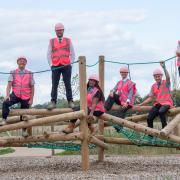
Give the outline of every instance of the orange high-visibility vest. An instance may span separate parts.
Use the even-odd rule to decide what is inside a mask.
[[[129,105],[132,106],[134,105],[136,90],[136,84],[130,80],[127,80],[123,85],[123,81],[121,80],[120,79],[118,86],[118,91],[117,89],[119,96],[119,100],[122,105],[123,105],[127,102],[129,91],[132,87],[133,89],[133,94],[131,102],[129,102]]]
[[[164,80],[162,80],[161,84],[158,90],[158,86],[157,83],[154,83],[152,86],[152,91],[156,99],[154,105],[158,104],[165,105],[173,106],[173,100],[172,100],[170,92],[167,86],[166,85],[166,81]]]
[[[51,59],[52,63],[51,61],[52,66],[67,65],[71,63],[70,54],[70,39],[68,38],[63,38],[61,43],[60,44],[57,38],[55,38],[50,40],[50,43],[52,47],[51,55]]]
[[[31,71],[27,70],[25,70],[25,74],[22,76],[20,75],[20,71],[21,70],[17,69],[13,71],[12,70],[13,80],[12,85],[12,89],[15,95],[20,98],[24,100],[26,100],[30,99],[32,90],[31,85],[31,78],[32,76]]]
[[[94,95],[99,91],[98,88],[94,87],[87,93],[87,101],[88,107],[91,111],[92,107],[92,103]],[[95,111],[98,111],[105,112],[104,106],[104,102],[103,101],[99,101],[96,106]]]

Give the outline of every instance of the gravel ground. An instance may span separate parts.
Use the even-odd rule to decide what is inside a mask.
[[[96,180],[94,179],[103,180],[111,180],[109,179],[121,180],[125,179],[138,180],[144,179],[149,180],[153,179],[156,180],[180,180],[180,155],[158,156],[126,156],[105,156],[105,162],[101,163],[97,163],[97,156],[90,156],[90,170],[86,173],[81,170],[81,157],[79,156],[48,157],[4,157],[0,158],[0,179],[8,179],[6,180],[15,179],[24,179],[29,180],[35,179],[52,180],[57,179],[72,180],[80,180],[84,179],[89,180]]]

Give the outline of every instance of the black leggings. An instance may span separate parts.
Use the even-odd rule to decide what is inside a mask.
[[[166,112],[169,110],[170,106],[168,105],[164,105],[158,104],[154,106],[153,106],[148,115],[147,121],[148,127],[153,128],[153,121],[155,118],[155,116],[156,118],[159,114],[160,118],[162,124],[162,128],[163,128],[167,125],[166,118]]]
[[[119,95],[115,94],[114,95],[113,97],[109,96],[108,97],[105,103],[105,107],[106,111],[109,111],[112,107],[114,103],[119,104],[117,105],[121,105],[121,102],[119,100]],[[118,114],[118,118],[119,117],[124,119],[126,115],[126,112],[131,108],[133,107],[129,105],[128,106],[128,107],[124,109],[119,110]]]
[[[105,112],[99,111],[94,111],[93,115],[97,117],[99,117]],[[73,110],[74,111],[79,111],[80,110],[80,106],[76,106],[78,107],[74,107]],[[77,120],[78,119],[74,119],[69,121],[72,123],[75,123]],[[89,115],[91,111],[90,110],[88,107],[88,115]]]

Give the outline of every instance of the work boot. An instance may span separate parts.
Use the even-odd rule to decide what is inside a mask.
[[[2,126],[7,124],[7,123],[6,119],[2,119],[2,122],[0,124]]]
[[[96,128],[91,124],[89,124],[88,127],[90,131],[90,132],[92,135],[96,134]]]
[[[24,129],[22,129],[22,136],[25,138],[29,136],[29,135],[26,128]]]
[[[74,108],[74,106],[75,106],[73,101],[71,100],[72,101],[68,101],[68,107],[70,108]]]
[[[51,110],[56,108],[56,103],[55,102],[51,102],[47,107],[48,110]]]
[[[69,124],[62,132],[66,134],[74,133],[73,132],[73,131],[75,128],[75,124],[73,123],[69,123]]]

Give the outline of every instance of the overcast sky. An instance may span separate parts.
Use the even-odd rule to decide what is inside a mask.
[[[159,0],[140,0],[136,1],[128,0],[93,0],[89,1],[75,0],[12,0],[1,1],[0,14],[0,67],[0,72],[8,72],[16,67],[16,57],[22,54],[28,57],[28,64],[27,68],[35,71],[49,69],[46,57],[47,48],[50,38],[55,37],[54,26],[57,22],[62,22],[65,27],[65,32],[64,36],[71,38],[76,52],[76,59],[81,55],[86,56],[87,64],[92,64],[97,61],[99,55],[104,55],[106,60],[124,62],[140,62],[157,61],[162,59],[166,59],[175,55],[175,50],[177,45],[177,41],[180,37],[180,28],[179,23],[180,15],[179,11],[180,3],[178,0],[169,1]],[[152,73],[153,69],[160,66],[156,64],[154,65],[136,65],[130,67],[132,80],[137,83],[138,92],[143,95],[148,93],[153,82]],[[36,91],[34,104],[46,102],[50,100],[51,81],[51,72],[44,73],[35,75],[36,85]],[[106,66],[105,88],[106,96],[119,79],[119,65],[107,63]],[[1,95],[5,95],[5,89],[7,82],[8,75],[0,75],[0,91]],[[98,66],[86,69],[88,74],[97,73]],[[78,69],[77,65],[73,65],[73,74],[77,73]],[[173,61],[166,63],[170,72]]]

